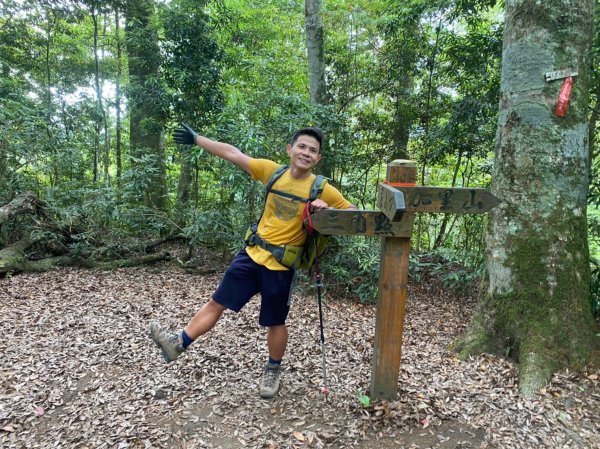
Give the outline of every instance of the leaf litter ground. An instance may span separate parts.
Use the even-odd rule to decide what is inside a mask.
[[[5,448],[322,448],[428,448],[451,449],[486,448],[600,448],[600,388],[598,367],[578,373],[559,372],[537,397],[523,400],[517,393],[516,366],[502,359],[486,355],[460,362],[446,347],[464,330],[474,307],[474,296],[449,293],[431,279],[410,285],[397,401],[366,405],[364,395],[369,393],[375,308],[326,296],[325,313],[328,369],[330,392],[327,401],[320,391],[323,379],[317,308],[314,293],[306,290],[295,295],[289,322],[290,336],[281,391],[272,401],[258,398],[258,386],[266,356],[265,330],[257,325],[258,301],[256,297],[240,314],[226,313],[211,333],[197,341],[181,358],[167,366],[148,337],[148,322],[153,319],[179,330],[210,296],[219,282],[219,274],[192,274],[167,266],[106,272],[66,269],[40,274],[24,274],[0,280],[0,447]]]

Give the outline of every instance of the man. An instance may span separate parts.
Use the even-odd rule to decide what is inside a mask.
[[[279,263],[270,251],[259,245],[248,245],[236,255],[211,299],[199,310],[180,334],[172,333],[162,328],[154,321],[150,326],[151,337],[160,349],[167,363],[173,361],[197,338],[211,330],[227,308],[237,312],[257,293],[261,293],[259,324],[268,328],[267,341],[269,356],[260,388],[261,398],[273,398],[279,389],[282,368],[281,364],[288,340],[286,320],[289,311],[291,292],[295,276],[295,270]],[[304,128],[295,133],[286,148],[289,159],[289,167],[273,185],[266,199],[263,214],[257,228],[257,235],[271,247],[278,247],[282,245],[301,246],[306,237],[302,227],[302,215],[305,204],[296,198],[308,198],[315,176],[312,171],[321,158],[323,134],[319,128]],[[186,125],[174,132],[175,143],[198,145],[212,154],[233,163],[265,185],[280,165],[270,160],[251,158],[232,145],[212,140],[198,134]],[[325,184],[321,197],[311,202],[311,212],[331,207],[339,209],[356,208],[331,185]]]

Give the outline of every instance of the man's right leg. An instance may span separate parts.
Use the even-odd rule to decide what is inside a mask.
[[[213,299],[210,299],[195,315],[184,330],[189,337],[193,340],[206,333],[213,328],[226,308],[222,305],[218,303]]]
[[[192,341],[211,330],[220,318],[226,308],[212,299],[211,298],[194,316],[185,329],[179,334],[173,333],[161,327],[158,322],[152,322],[150,326],[150,334],[154,342],[161,350],[163,357],[167,363],[174,361],[180,354],[184,352]]]
[[[161,328],[159,324],[153,321],[150,326],[150,335],[162,352],[163,356],[167,363],[174,360],[197,338],[212,329],[226,308],[239,312],[252,296],[258,292],[258,283],[254,271],[259,267],[246,253],[243,248],[236,256],[226,271],[222,280],[211,300],[206,303],[195,315],[184,330],[179,334],[172,333]]]

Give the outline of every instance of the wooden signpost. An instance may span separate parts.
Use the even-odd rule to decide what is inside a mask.
[[[381,254],[372,371],[370,392],[371,398],[393,400],[397,395],[406,301],[408,286],[409,253],[415,213],[447,213],[470,214],[487,212],[501,202],[485,189],[430,187],[416,186],[417,167],[414,161],[396,160],[388,165],[386,181],[378,186],[377,211],[325,210],[315,213],[312,217],[313,226],[321,233],[332,235],[365,235],[381,237]]]

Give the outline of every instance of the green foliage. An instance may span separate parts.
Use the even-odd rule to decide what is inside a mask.
[[[232,227],[232,217],[228,215],[226,211],[215,209],[206,211],[190,210],[188,213],[187,225],[182,231],[182,236],[186,238],[191,246],[197,246],[201,245],[209,248],[233,252],[241,247],[242,241],[240,234],[236,229]]]
[[[482,278],[485,267],[481,254],[467,253],[450,248],[439,248],[427,256],[432,258],[434,262],[431,271],[433,275],[441,279],[444,286],[455,291],[463,293],[475,291],[479,287],[479,283]]]
[[[593,315],[596,317],[600,316],[600,259],[592,258],[591,261],[591,279],[590,286],[591,306]]]
[[[169,131],[182,120],[209,137],[232,143],[251,156],[287,161],[285,147],[296,128],[318,124],[327,134],[322,171],[331,175],[333,183],[359,208],[374,209],[377,184],[384,179],[387,162],[399,157],[417,160],[420,182],[429,185],[489,187],[497,119],[502,29],[502,16],[494,0],[410,1],[403,2],[334,0],[323,4],[328,105],[313,105],[309,99],[303,3],[280,0],[209,2],[203,0],[137,1],[121,5],[110,1],[93,3],[99,22],[99,71],[108,130],[103,134],[94,84],[93,26],[90,2],[3,2],[0,6],[0,206],[20,191],[33,190],[46,200],[64,234],[53,230],[55,240],[71,234],[66,244],[86,254],[102,243],[110,254],[122,254],[131,239],[177,234],[195,244],[231,251],[240,246],[245,225],[257,218],[262,205],[262,187],[233,165],[217,159],[196,147],[191,151],[173,146]],[[413,283],[434,272],[450,287],[462,289],[476,282],[481,273],[486,219],[480,216],[451,217],[424,215],[415,230],[409,272]],[[375,301],[379,268],[380,239],[336,237],[322,262],[329,281],[358,296],[363,303]],[[597,209],[600,205],[599,156],[594,148],[589,203],[590,252],[597,257],[600,242]],[[94,180],[95,148],[105,145],[108,153],[108,175],[102,184]],[[116,84],[129,93],[127,101],[121,99],[120,127],[117,131]],[[151,193],[156,180],[163,178],[165,190],[159,193],[160,207]],[[596,33],[592,78],[598,83],[597,57],[600,33]],[[121,9],[119,31],[114,23],[115,7],[125,7],[129,21],[125,23]],[[0,236],[3,244],[11,239],[14,225],[3,225]],[[158,151],[147,151],[142,139],[153,133]],[[117,42],[124,44],[121,59],[117,55]],[[178,196],[180,189],[190,193],[185,201]],[[593,268],[592,296],[598,272]]]
[[[361,303],[374,303],[377,297],[377,292],[379,269],[379,262],[380,242],[376,239],[340,236],[331,238],[321,264],[322,269],[328,280],[328,285],[335,285],[357,297]]]

